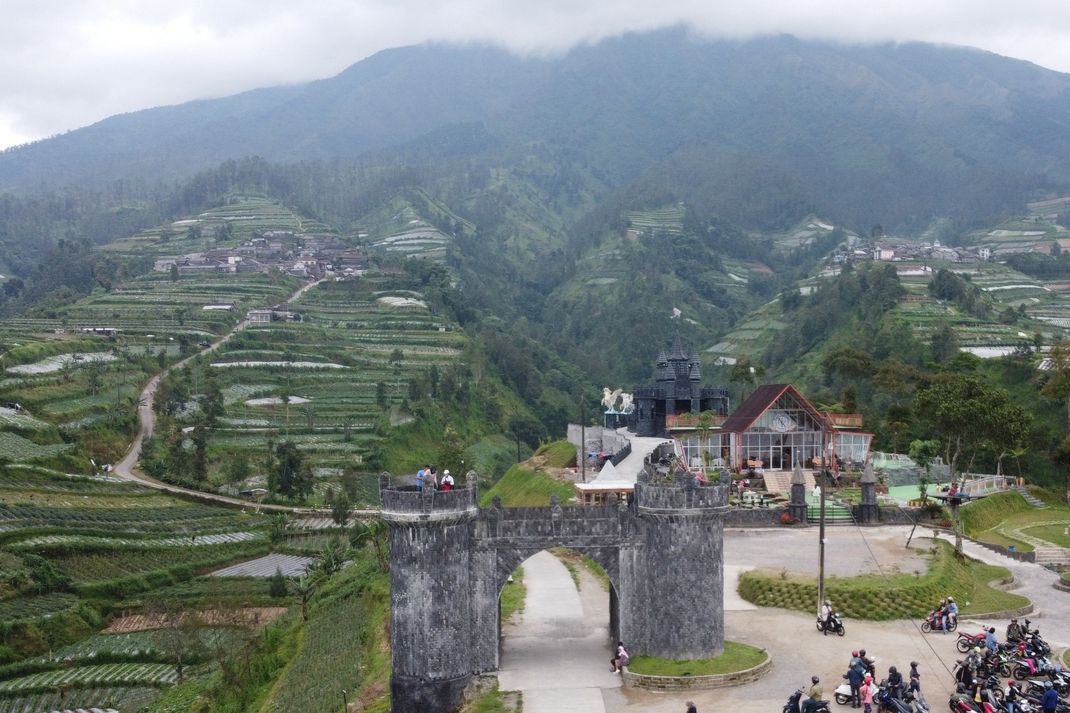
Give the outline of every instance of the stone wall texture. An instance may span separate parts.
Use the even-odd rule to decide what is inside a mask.
[[[611,631],[627,643],[631,651],[669,658],[711,658],[723,652],[723,529],[727,506],[727,485],[691,486],[688,480],[637,484],[634,499],[595,507],[561,507],[556,501],[543,508],[475,507],[475,491],[465,486],[447,494],[382,484],[383,519],[389,526],[391,577],[392,710],[396,713],[452,713],[462,704],[465,690],[478,674],[498,669],[500,620],[497,598],[509,574],[529,556],[552,547],[568,547],[590,556],[606,570],[610,581]]]

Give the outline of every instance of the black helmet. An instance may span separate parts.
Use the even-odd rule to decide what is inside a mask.
[[[864,649],[860,649],[859,651],[859,655],[864,657],[865,655],[866,657],[866,650]]]
[[[889,673],[892,674],[898,673],[897,672],[897,670],[895,666],[891,666],[889,669]]]
[[[910,664],[910,665],[912,668],[916,668],[919,664],[915,661],[911,661]]]
[[[811,680],[814,685],[815,684],[819,683],[819,677],[815,675],[811,677]]]

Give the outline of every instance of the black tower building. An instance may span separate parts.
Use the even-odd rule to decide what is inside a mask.
[[[698,355],[687,352],[677,334],[673,341],[670,354],[659,353],[656,364],[654,385],[638,387],[634,390],[634,429],[637,435],[654,437],[667,435],[666,420],[668,416],[709,411],[727,417],[729,405],[728,391],[720,387],[702,387],[701,382],[701,367]]]

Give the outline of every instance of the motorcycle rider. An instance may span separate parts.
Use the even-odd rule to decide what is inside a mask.
[[[803,704],[802,709],[802,713],[810,713],[821,700],[823,690],[820,684],[820,678],[815,675],[811,677],[812,684],[807,694],[808,698]]]
[[[1010,623],[1007,628],[1006,635],[1007,642],[1016,642],[1024,638],[1024,631],[1022,626],[1018,622],[1017,618],[1012,618]]]
[[[867,671],[871,674],[875,673],[875,659],[868,657],[865,649],[859,649],[859,656],[863,663]]]
[[[819,615],[821,620],[823,635],[827,635],[833,612],[830,600],[825,599],[821,606]]]
[[[895,666],[890,666],[888,673],[887,682],[889,694],[892,698],[901,698],[902,694],[903,678]]]
[[[1004,703],[1007,713],[1015,713],[1018,700],[1024,695],[1017,683],[1013,680],[1009,680],[1007,688],[1004,697]]]
[[[949,596],[947,599],[947,604],[943,619],[943,628],[945,635],[947,632],[951,621],[957,619],[958,609],[957,605],[955,602],[954,598]]]
[[[974,646],[962,662],[963,666],[969,669],[970,673],[974,676],[976,676],[982,662],[981,651],[979,647]]]

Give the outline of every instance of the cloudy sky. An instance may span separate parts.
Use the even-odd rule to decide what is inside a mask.
[[[870,3],[853,0],[435,0],[53,0],[0,0],[0,148],[60,133],[118,113],[205,97],[222,96],[251,88],[327,77],[381,49],[427,41],[492,42],[521,53],[559,53],[574,45],[625,32],[688,22],[699,33],[725,38],[774,33],[853,42],[917,40],[975,46],[1070,73],[1070,2],[1064,0],[904,0]]]

